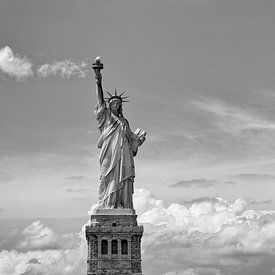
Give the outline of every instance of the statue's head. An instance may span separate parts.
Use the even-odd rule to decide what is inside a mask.
[[[109,107],[112,113],[119,115],[122,114],[122,101],[119,99],[114,99],[110,101],[109,102]]]
[[[117,115],[123,114],[122,113],[122,103],[125,102],[129,102],[123,99],[128,98],[126,97],[128,96],[124,97],[121,96],[125,93],[124,91],[121,95],[117,95],[117,90],[115,90],[115,94],[113,95],[108,92],[106,93],[108,93],[110,97],[108,98],[107,98],[111,112]]]

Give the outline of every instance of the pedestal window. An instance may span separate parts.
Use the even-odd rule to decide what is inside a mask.
[[[108,254],[108,241],[106,240],[102,240],[101,245],[101,253],[104,255]]]
[[[128,253],[128,241],[126,240],[122,240],[121,243],[121,254],[123,255],[127,255]]]
[[[111,248],[112,246],[111,253],[114,254],[118,254],[118,241],[116,240],[112,240],[111,246],[112,244]]]

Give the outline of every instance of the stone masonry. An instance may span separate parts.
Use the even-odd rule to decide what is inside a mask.
[[[87,275],[142,275],[141,266],[141,240],[143,233],[143,226],[139,226],[137,223],[135,210],[127,209],[106,209],[102,210],[96,210],[92,216],[90,225],[86,226],[86,237],[88,245]]]

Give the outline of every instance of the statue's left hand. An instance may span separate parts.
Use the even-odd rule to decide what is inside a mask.
[[[138,143],[139,141],[139,146],[143,144],[146,138],[144,137],[146,136],[141,136],[140,138],[139,136]]]

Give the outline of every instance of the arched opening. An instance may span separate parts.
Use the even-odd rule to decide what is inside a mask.
[[[111,242],[112,246],[111,248],[113,249],[111,249],[112,253],[113,254],[118,254],[118,241],[116,240],[112,240],[112,244]]]
[[[104,255],[108,254],[108,241],[106,240],[102,240],[101,245],[101,254],[105,254]]]
[[[121,243],[121,251],[122,255],[127,255],[128,253],[128,241],[126,240],[122,240]]]

